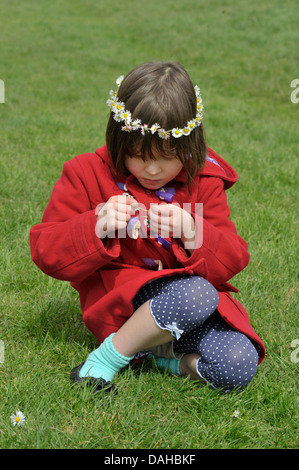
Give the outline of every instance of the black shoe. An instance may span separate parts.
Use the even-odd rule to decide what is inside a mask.
[[[84,363],[84,362],[82,363],[71,370],[70,377],[71,381],[77,384],[82,383],[80,384],[85,384],[93,389],[93,393],[95,393],[99,391],[112,392],[115,394],[119,393],[118,392],[115,386],[112,382],[108,381],[106,381],[102,378],[86,377],[80,377],[79,373]]]

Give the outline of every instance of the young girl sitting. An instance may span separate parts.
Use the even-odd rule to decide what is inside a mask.
[[[117,372],[140,354],[151,352],[158,366],[175,374],[190,377],[218,389],[232,390],[246,386],[252,379],[265,354],[264,345],[251,326],[245,308],[229,294],[237,291],[228,281],[248,265],[249,257],[246,243],[237,233],[235,226],[229,218],[226,191],[238,180],[235,170],[212,150],[206,147],[202,123],[203,110],[199,87],[193,85],[183,66],[172,62],[152,62],[136,67],[124,78],[117,79],[118,92],[111,91],[107,102],[111,111],[106,133],[106,145],[91,153],[80,155],[64,164],[62,175],[55,186],[41,223],[31,229],[30,237],[32,258],[42,271],[55,278],[69,281],[79,293],[84,322],[98,340],[99,347],[90,354],[83,363],[73,369],[70,376],[73,381],[91,384],[96,391],[113,389],[112,380]]]

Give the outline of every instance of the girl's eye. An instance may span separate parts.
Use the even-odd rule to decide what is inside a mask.
[[[175,153],[171,153],[163,155],[163,158],[167,160],[175,159],[177,158],[177,154]]]
[[[141,159],[143,161],[147,160],[146,159],[145,155],[141,154],[137,154],[133,155],[134,158]]]
[[[171,159],[176,158],[177,158],[177,153],[175,149],[168,149],[163,156],[165,158]]]
[[[128,151],[126,152],[129,157],[132,158],[144,158],[144,155],[141,153],[132,151]]]
[[[170,153],[161,154],[161,156],[156,156],[156,158],[153,157],[153,159],[158,159],[159,161],[159,158],[166,160],[170,160],[178,158],[176,152],[168,152]],[[130,158],[142,159],[140,160],[145,161],[148,159],[144,154],[137,152],[130,152],[128,151],[127,153]]]

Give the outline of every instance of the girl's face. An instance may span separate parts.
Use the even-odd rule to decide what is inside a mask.
[[[127,169],[132,175],[136,177],[140,184],[147,189],[156,190],[166,185],[170,181],[176,177],[183,167],[183,165],[177,157],[175,153],[171,153],[163,155],[154,154],[154,159],[147,157],[140,152],[137,152],[132,155],[125,155],[125,164]]]

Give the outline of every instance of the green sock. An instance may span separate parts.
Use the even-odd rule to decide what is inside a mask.
[[[114,347],[112,342],[112,338],[115,333],[114,333],[107,337],[104,341],[99,347],[90,354],[80,370],[79,375],[81,378],[86,377],[102,378],[107,381],[111,381],[116,373],[123,367],[127,365],[131,360],[135,356],[129,357],[124,356],[117,351]]]
[[[153,355],[152,357],[153,357],[158,367],[169,372],[170,372],[175,375],[179,376],[181,375],[180,370],[180,360],[179,360],[172,358],[164,358],[158,357]]]

